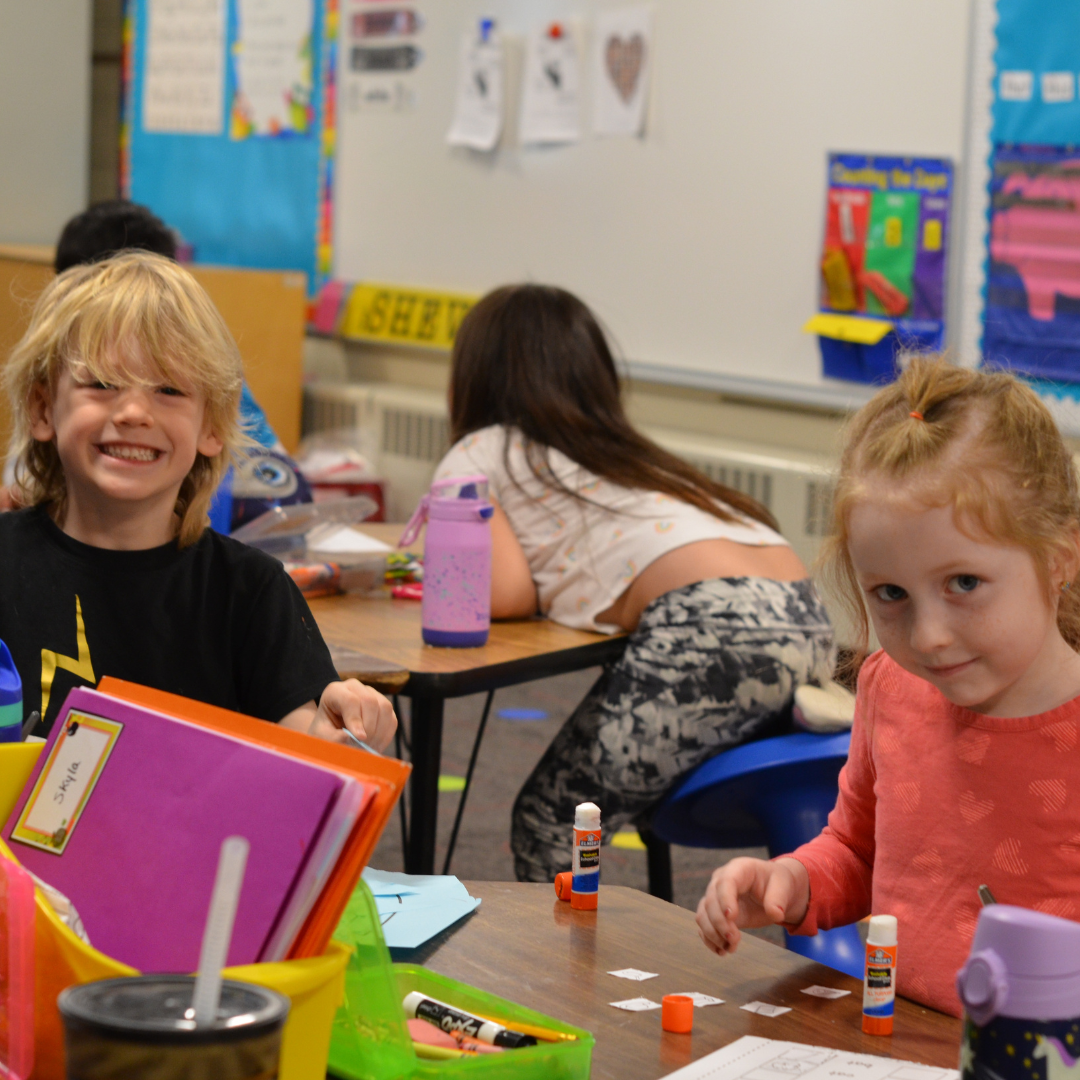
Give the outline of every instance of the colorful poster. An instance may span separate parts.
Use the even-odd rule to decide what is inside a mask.
[[[1074,42],[1080,32],[1080,6],[1073,0],[997,0],[990,143],[989,210],[982,250],[985,257],[981,354],[986,365],[1009,368],[1030,377],[1080,385],[1080,150],[1080,110]]]
[[[990,229],[983,349],[985,363],[1007,367],[1038,377],[1080,382],[1080,152],[1070,147],[1023,146],[997,146],[992,162]]]
[[[309,133],[314,123],[313,87],[314,83],[312,38],[314,18],[314,0],[237,0],[237,27],[232,49],[235,74],[231,110],[231,134],[234,139]]]
[[[930,350],[942,348],[945,322],[945,276],[949,226],[949,207],[953,181],[952,164],[946,160],[841,154],[831,154],[829,164],[825,234],[821,259],[821,311],[890,320],[904,345]]]

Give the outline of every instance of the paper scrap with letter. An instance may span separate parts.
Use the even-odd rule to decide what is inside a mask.
[[[493,32],[486,41],[479,41],[470,33],[463,34],[461,42],[457,93],[454,117],[447,138],[448,144],[468,147],[482,151],[492,151],[498,143],[503,125],[504,47],[501,36]]]
[[[602,135],[641,135],[644,129],[647,104],[652,47],[651,29],[652,15],[650,6],[603,11],[597,15],[593,46],[594,98],[594,131]]]
[[[851,991],[834,988],[831,988],[818,985],[802,988],[801,992],[808,995],[830,1000],[834,1000],[849,995]]]
[[[143,130],[156,133],[221,134],[224,124],[226,0],[147,0],[148,22],[143,100]]]
[[[662,1008],[661,1004],[642,997],[641,997],[621,1001],[608,1003],[613,1007],[632,1012],[639,1011],[648,1011]]]
[[[847,1052],[753,1036],[744,1036],[725,1047],[669,1074],[667,1080],[766,1080],[780,1076],[802,1080],[831,1080],[838,1075],[856,1075],[862,1080],[958,1080],[958,1071],[872,1055]]]
[[[520,125],[520,139],[523,144],[574,142],[580,138],[580,62],[577,42],[571,29],[555,23],[550,29],[533,31],[528,37]]]

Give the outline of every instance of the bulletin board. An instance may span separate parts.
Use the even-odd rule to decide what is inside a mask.
[[[305,272],[312,291],[330,270],[337,0],[127,0],[125,34],[125,121],[122,140],[122,184],[125,196],[146,205],[182,235],[197,263]],[[299,18],[301,23],[275,29],[298,42],[294,50],[274,49],[275,23]],[[293,88],[285,100],[274,89],[274,78]]]
[[[798,401],[850,401],[851,390],[823,378],[816,340],[801,329],[818,307],[826,163],[832,151],[959,160],[963,157],[970,0],[662,0],[652,5],[651,78],[643,137],[594,135],[591,79],[586,68],[581,85],[582,137],[564,145],[522,146],[518,129],[524,36],[540,24],[564,19],[588,58],[598,16],[633,5],[619,0],[402,0],[419,15],[419,28],[403,37],[402,72],[379,103],[365,97],[363,71],[353,70],[354,17],[369,9],[362,0],[342,0],[339,75],[340,105],[334,276],[350,282],[382,282],[475,295],[506,282],[529,280],[558,284],[579,294],[606,323],[635,376]],[[505,121],[498,147],[488,152],[449,146],[462,39],[485,16],[494,18],[507,43]]]
[[[974,190],[969,201],[970,224],[965,245],[968,265],[965,326],[966,350],[991,366],[1008,368],[1036,379],[1080,385],[1080,89],[1072,41],[1080,40],[1080,6],[1065,0],[977,0],[980,63],[972,66]]]

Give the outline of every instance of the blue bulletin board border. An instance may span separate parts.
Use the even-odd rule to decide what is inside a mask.
[[[125,76],[122,180],[124,196],[145,205],[181,234],[192,247],[195,263],[305,272],[313,296],[330,269],[325,220],[331,204],[326,185],[333,175],[333,49],[336,45],[336,4],[331,0],[313,0],[312,62],[314,122],[307,132],[232,139],[230,109],[236,84],[233,48],[237,35],[237,0],[228,0],[228,12],[222,132],[217,135],[148,133],[142,126],[148,0],[127,0],[125,15]]]

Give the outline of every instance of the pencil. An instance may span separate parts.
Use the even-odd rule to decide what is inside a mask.
[[[498,1024],[510,1030],[531,1036],[541,1041],[550,1042],[577,1041],[578,1036],[568,1033],[503,1019],[498,1019],[479,1012],[474,1012],[473,1015],[485,1020]]]
[[[442,1047],[414,1041],[412,1045],[417,1058],[435,1060],[446,1060],[480,1056],[474,1053],[446,1047]]]

